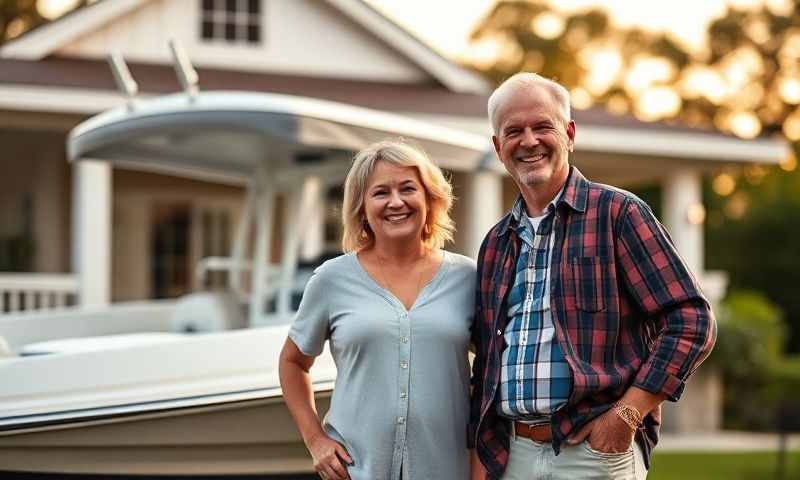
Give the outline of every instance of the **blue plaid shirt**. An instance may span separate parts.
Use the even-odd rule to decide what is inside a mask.
[[[547,422],[550,414],[567,403],[571,391],[572,379],[569,366],[555,337],[555,329],[551,315],[548,279],[550,270],[550,253],[553,245],[552,226],[557,197],[548,206],[547,213],[532,220],[526,214],[522,197],[518,198],[512,210],[512,216],[517,220],[516,233],[522,241],[519,256],[516,263],[514,282],[509,293],[507,313],[509,320],[504,336],[507,345],[502,354],[500,400],[497,404],[498,413],[506,418],[535,421],[538,417]]]

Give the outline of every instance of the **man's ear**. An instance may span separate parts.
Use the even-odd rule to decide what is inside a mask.
[[[573,150],[576,131],[576,126],[574,121],[570,120],[566,127],[566,131],[568,138],[568,148],[571,153]]]

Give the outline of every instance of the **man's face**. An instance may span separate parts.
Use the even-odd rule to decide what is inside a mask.
[[[528,188],[537,189],[546,189],[558,186],[566,179],[568,171],[568,154],[572,151],[575,132],[575,125],[573,121],[566,121],[563,112],[550,92],[544,88],[536,87],[516,90],[496,112],[498,134],[492,137],[497,155],[520,189]]]

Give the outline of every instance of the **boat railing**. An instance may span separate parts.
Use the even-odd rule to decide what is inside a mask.
[[[30,311],[59,309],[76,304],[78,298],[79,284],[77,276],[72,274],[26,273],[0,273],[0,314]]]
[[[240,281],[240,274],[252,271],[253,265],[251,260],[240,260],[233,257],[206,257],[197,262],[195,270],[194,291],[202,291],[206,285],[209,274],[213,272],[226,272],[229,276],[229,289],[236,294],[241,302],[246,303],[251,294]],[[292,294],[301,294],[308,279],[314,269],[303,268],[299,269],[286,285],[282,277],[283,271],[280,264],[270,264],[265,270],[267,288],[262,294],[265,301],[272,301],[282,287],[286,286]]]

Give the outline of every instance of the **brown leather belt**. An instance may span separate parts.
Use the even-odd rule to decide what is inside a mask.
[[[514,435],[530,439],[537,442],[544,443],[548,443],[552,441],[552,433],[550,424],[545,424],[531,425],[520,422],[513,422]]]

